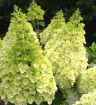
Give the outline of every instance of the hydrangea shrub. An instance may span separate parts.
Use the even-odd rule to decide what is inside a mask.
[[[62,11],[59,11],[49,25],[43,32],[40,36],[41,36],[41,41],[44,45],[45,43],[44,53],[47,58],[48,58],[51,63],[53,67],[53,70],[56,81],[60,88],[65,89],[63,88],[67,88],[67,89],[72,87],[78,75],[81,71],[86,69],[87,67],[87,62],[86,55],[85,57],[86,51],[84,45],[85,44],[85,40],[84,36],[85,32],[83,28],[84,28],[84,24],[82,22],[81,24],[82,18],[80,14],[79,10],[77,10],[72,16],[69,20],[68,22],[65,22]]]
[[[95,105],[96,103],[96,90],[93,90],[95,91],[87,94],[82,95],[82,96],[79,101],[78,101],[74,104],[72,105]]]
[[[78,79],[78,92],[82,94],[86,93],[91,92],[95,89],[96,89],[96,67],[94,66],[95,67],[90,68],[87,70],[82,72],[80,77]]]
[[[15,5],[15,11],[13,14],[9,28],[7,33],[5,37],[3,42],[3,46],[0,50],[0,78],[1,82],[0,87],[0,93],[1,99],[3,99],[6,103],[9,102],[13,103],[16,105],[27,105],[27,103],[32,104],[34,101],[38,105],[43,101],[47,101],[49,105],[50,104],[51,104],[54,97],[55,91],[57,90],[55,81],[53,76],[51,64],[49,62],[42,53],[41,46],[40,48],[39,42],[36,36],[36,34],[33,30],[30,23],[28,23],[26,19],[26,15],[23,14],[20,9],[18,9]]]

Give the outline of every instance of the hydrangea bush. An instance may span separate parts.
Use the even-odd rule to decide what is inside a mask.
[[[48,26],[40,35],[40,40],[36,37],[40,34],[35,29],[34,23],[36,26],[41,25],[37,23],[44,19],[43,18],[44,12],[41,8],[41,7],[37,5],[35,1],[33,1],[30,5],[28,9],[27,14],[22,13],[20,9],[16,6],[15,7],[15,11],[13,12],[9,27],[5,37],[4,36],[4,41],[0,40],[0,98],[5,101],[5,105],[9,102],[16,105],[27,105],[31,104],[34,105],[34,102],[36,105],[72,105],[95,105],[96,101],[96,67],[89,68],[92,67],[86,63],[89,56],[85,49],[84,44],[86,44],[84,36],[85,32],[83,28],[84,28],[84,24],[82,22],[82,18],[78,8],[75,12],[69,19],[67,22],[63,15],[63,11],[61,11],[57,12],[55,17],[51,20],[51,22]],[[94,51],[95,54],[95,45],[92,48]],[[32,30],[34,29],[37,33],[37,34]],[[31,25],[29,22],[30,20],[32,23]],[[45,102],[41,104],[40,104],[41,102]],[[58,90],[57,92],[57,88],[58,86]],[[42,47],[40,45],[41,43]]]
[[[86,51],[84,46],[85,42],[85,40],[84,36],[85,32],[83,28],[84,28],[84,24],[82,22],[81,24],[82,18],[80,14],[79,10],[77,10],[72,16],[69,20],[68,22],[65,22],[62,11],[59,11],[49,25],[43,32],[40,36],[41,36],[41,42],[45,45],[44,52],[45,56],[48,58],[51,63],[53,67],[53,71],[57,84],[60,88],[64,89],[64,88],[68,89],[72,87],[73,86],[76,79],[78,75],[82,70],[86,70],[87,66],[87,59],[85,55],[86,55]]]
[[[41,48],[39,44],[39,42],[36,36],[36,34],[33,30],[30,23],[28,23],[26,19],[26,15],[22,13],[20,9],[18,9],[15,5],[15,11],[13,14],[9,28],[7,33],[5,37],[3,42],[3,46],[0,50],[0,78],[1,82],[0,87],[0,93],[1,99],[3,99],[6,103],[9,102],[13,103],[16,105],[27,105],[27,103],[31,104],[34,102],[36,102],[36,104],[40,104],[43,101],[47,101],[49,105],[50,104],[51,104],[54,97],[55,91],[57,90],[55,81],[53,76],[51,64],[49,62],[46,58],[47,57],[43,56]]]

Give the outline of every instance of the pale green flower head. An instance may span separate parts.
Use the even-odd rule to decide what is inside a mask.
[[[65,22],[65,20],[63,16],[63,12],[61,11],[59,11],[45,30],[41,34],[41,41],[44,45],[45,44],[44,52],[46,57],[48,58],[51,63],[53,67],[53,70],[54,74],[57,84],[62,89],[69,89],[74,86],[75,81],[78,76],[82,70],[86,70],[87,66],[87,59],[85,55],[86,55],[86,50],[84,46],[85,40],[84,36],[85,32],[83,28],[84,28],[84,24],[82,22],[81,24],[82,18],[80,14],[80,11],[77,9],[73,15],[70,18],[68,22]]]
[[[34,0],[30,5],[27,11],[28,11],[27,14],[27,18],[29,21],[38,20],[43,20],[44,13],[45,13],[43,9],[40,9],[42,8],[38,5],[37,4]]]
[[[45,56],[43,56],[41,48],[35,32],[33,30],[30,23],[27,22],[26,18],[22,18],[21,20],[21,17],[24,17],[22,12],[20,10],[16,9],[13,14],[14,14],[11,21],[8,31],[4,39],[4,43],[2,48],[0,50],[0,80],[2,81],[0,85],[0,93],[1,99],[3,99],[6,103],[8,102],[12,103],[16,105],[27,105],[27,103],[32,104],[34,101],[38,105],[42,102],[47,100],[48,104],[51,104],[53,99],[54,99],[55,92],[57,89],[54,77],[53,76],[52,68],[50,63]]]
[[[65,20],[64,19],[62,10],[57,12],[55,17],[51,20],[51,22],[45,30],[40,34],[41,42],[42,43],[46,45],[47,42],[51,40],[49,39],[54,39],[52,38],[56,35],[55,34],[59,33],[62,29],[63,26],[65,26]]]

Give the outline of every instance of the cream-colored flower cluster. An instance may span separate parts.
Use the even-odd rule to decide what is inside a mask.
[[[55,80],[53,76],[52,68],[51,65],[45,56],[43,56],[42,51],[37,38],[36,33],[34,33],[30,23],[27,22],[26,17],[17,7],[15,7],[15,11],[11,20],[11,24],[10,25],[7,33],[4,39],[2,48],[0,50],[0,78],[1,82],[0,87],[0,93],[1,99],[3,99],[6,103],[9,102],[13,103],[16,105],[27,105],[27,103],[31,104],[34,102],[39,105],[41,102],[46,101],[49,103],[47,104],[51,104],[53,99],[54,99],[55,91],[57,90]]]
[[[80,13],[78,9],[72,16],[69,20],[68,22],[65,22],[63,15],[63,12],[61,11],[58,12],[55,17],[51,22],[47,28],[43,31],[40,36],[41,36],[41,42],[45,45],[44,52],[45,56],[48,58],[51,63],[53,67],[53,70],[56,81],[60,88],[64,89],[65,88],[71,88],[73,86],[76,79],[78,75],[82,70],[86,70],[87,66],[86,51],[84,47],[85,40],[84,36],[85,32],[83,28],[84,28],[84,24],[82,22],[81,24],[82,18],[80,15]]]

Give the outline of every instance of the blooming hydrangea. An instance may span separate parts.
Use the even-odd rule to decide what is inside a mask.
[[[31,24],[26,21],[26,17],[15,5],[15,11],[11,20],[11,24],[10,25],[7,33],[5,37],[3,42],[3,46],[0,50],[0,78],[1,82],[0,87],[0,93],[1,99],[3,99],[6,103],[9,102],[13,103],[16,105],[27,105],[27,103],[31,104],[34,102],[36,102],[36,104],[40,104],[43,101],[47,101],[49,105],[50,104],[51,104],[54,97],[55,91],[57,90],[55,80],[53,76],[52,69],[52,68],[49,62],[42,53],[41,46],[40,48],[39,42],[36,36],[36,34],[33,30],[31,26]]]
[[[44,53],[47,58],[48,58],[51,63],[53,67],[53,70],[56,81],[60,88],[65,89],[63,88],[67,88],[67,89],[72,87],[78,75],[81,71],[86,69],[87,67],[87,60],[85,54],[86,56],[86,51],[84,47],[85,40],[84,36],[85,32],[83,29],[84,28],[84,24],[82,22],[81,24],[82,18],[80,15],[80,13],[78,9],[72,16],[69,20],[68,22],[65,22],[62,11],[59,11],[49,25],[43,32],[40,36],[41,38],[41,42],[45,45],[44,49]]]

